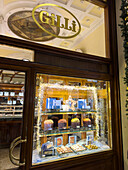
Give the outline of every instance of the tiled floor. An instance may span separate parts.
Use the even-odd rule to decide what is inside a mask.
[[[18,169],[18,166],[13,165],[10,160],[9,157],[9,149],[7,148],[5,149],[0,149],[0,170],[11,170]],[[14,153],[13,154],[14,156],[19,158],[20,148],[18,147],[14,149]]]

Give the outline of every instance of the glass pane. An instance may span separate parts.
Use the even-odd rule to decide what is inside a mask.
[[[26,49],[14,47],[12,46],[4,45],[0,44],[0,57],[5,57],[7,58],[20,60],[25,61],[29,61],[33,62],[34,60],[34,52],[35,51]]]
[[[26,1],[23,3],[19,0],[10,0],[12,1],[5,0],[1,0],[1,4],[0,9],[1,13],[0,18],[0,22],[1,26],[0,30],[0,34],[20,39],[24,39],[28,41],[31,41],[42,44],[61,48],[66,49],[73,51],[95,55],[102,57],[108,57],[106,53],[107,49],[106,50],[105,31],[105,24],[104,9],[88,1],[84,0],[57,0],[37,1],[39,2],[33,0],[31,4],[30,1]]]
[[[0,168],[1,170],[14,168],[18,167],[14,165],[10,162],[9,155],[9,148],[12,141],[16,138],[22,135],[22,121],[23,111],[24,95],[25,77],[25,73],[23,72],[16,71],[4,70],[0,69]],[[20,146],[17,146],[14,150],[13,155],[18,158],[20,158]]]
[[[89,154],[112,149],[111,126],[111,118],[110,95],[110,83],[107,81],[102,81],[96,80],[67,77],[48,75],[41,74],[37,74],[36,79],[36,90],[35,105],[34,124],[33,145],[32,164],[43,163],[49,161],[54,161],[79,155]]]

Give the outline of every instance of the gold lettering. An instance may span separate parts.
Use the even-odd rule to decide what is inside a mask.
[[[60,26],[60,20],[61,16],[57,15],[56,14],[57,18],[57,25],[56,26],[60,28],[64,28],[64,24],[61,24]]]
[[[71,30],[72,30],[72,27],[70,25],[68,29],[68,23],[69,19],[68,18],[64,18],[65,20],[65,25],[64,29]]]
[[[72,30],[74,32],[76,32],[76,23],[73,19],[72,23],[72,27],[73,25]]]
[[[49,19],[48,15],[49,17],[49,13],[45,11],[41,11],[39,14],[39,18],[41,22],[48,24],[49,24],[50,17]],[[45,18],[45,22],[44,20]]]
[[[51,25],[54,26],[55,26],[55,14],[52,13],[51,16]]]

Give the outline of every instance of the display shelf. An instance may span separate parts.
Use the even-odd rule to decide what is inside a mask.
[[[0,105],[0,109],[2,107],[24,107],[21,105]]]
[[[5,113],[17,112],[23,112],[23,110],[7,110],[9,111],[4,110],[0,110],[0,113],[7,112]]]
[[[20,96],[16,95],[18,96],[14,95],[16,96],[0,96],[1,97],[14,97],[23,98],[25,96]]]
[[[22,114],[12,115],[13,114],[9,115],[6,115],[2,116],[4,115],[0,116],[0,119],[11,118],[22,118]]]
[[[76,133],[89,132],[96,131],[96,129],[91,130],[93,129],[88,130],[90,129],[86,130],[83,130],[79,129],[78,130],[68,131],[70,130],[60,132],[52,133],[40,133],[39,137],[52,136],[60,135],[65,134],[71,134]]]
[[[13,112],[12,116],[13,115],[15,115],[15,113],[20,113],[18,112],[22,113],[23,111],[23,105],[3,105],[1,106],[0,107],[0,114],[3,113],[12,113]],[[17,110],[15,109],[18,108]]]
[[[85,114],[83,113],[90,114],[97,113],[97,111],[96,110],[92,110],[90,111],[62,111],[58,112],[60,111],[56,112],[43,112],[39,115],[54,115],[67,114],[65,115],[70,114]]]

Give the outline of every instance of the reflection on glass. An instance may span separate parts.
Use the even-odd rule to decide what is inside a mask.
[[[0,44],[0,57],[5,57],[7,58],[20,60],[25,61],[29,61],[33,62],[34,60],[34,52],[35,51],[21,48],[16,48],[18,47],[11,46]]]
[[[43,23],[39,16],[42,7],[37,9],[35,12],[36,21],[40,24],[40,28],[34,20],[32,16],[32,10],[36,7],[38,3],[32,3],[29,7],[29,2],[30,1],[26,0],[26,7],[24,3],[20,3],[20,9],[19,4],[20,0],[11,1],[7,1],[1,0],[2,5],[0,6],[1,16],[1,25],[0,34],[19,39],[21,39],[51,46],[78,52],[90,54],[102,57],[108,57],[105,52],[107,51],[105,41],[106,37],[105,32],[105,25],[104,8],[98,6],[86,0],[52,0],[42,1],[38,4],[53,4],[58,6],[43,6],[45,13],[42,17],[47,18]],[[78,22],[80,23],[81,29],[80,33],[77,36],[77,32],[79,32],[79,26]],[[53,33],[56,36],[52,36]],[[42,31],[41,26],[43,29]],[[45,16],[48,15],[48,17]]]
[[[110,98],[110,87],[108,81],[104,81],[84,79],[68,77],[45,75],[41,74],[37,74],[36,81],[35,112],[33,142],[33,149],[32,162],[33,164],[40,163],[57,160],[74,156],[93,153],[111,149],[112,145],[111,132],[111,121]]]

